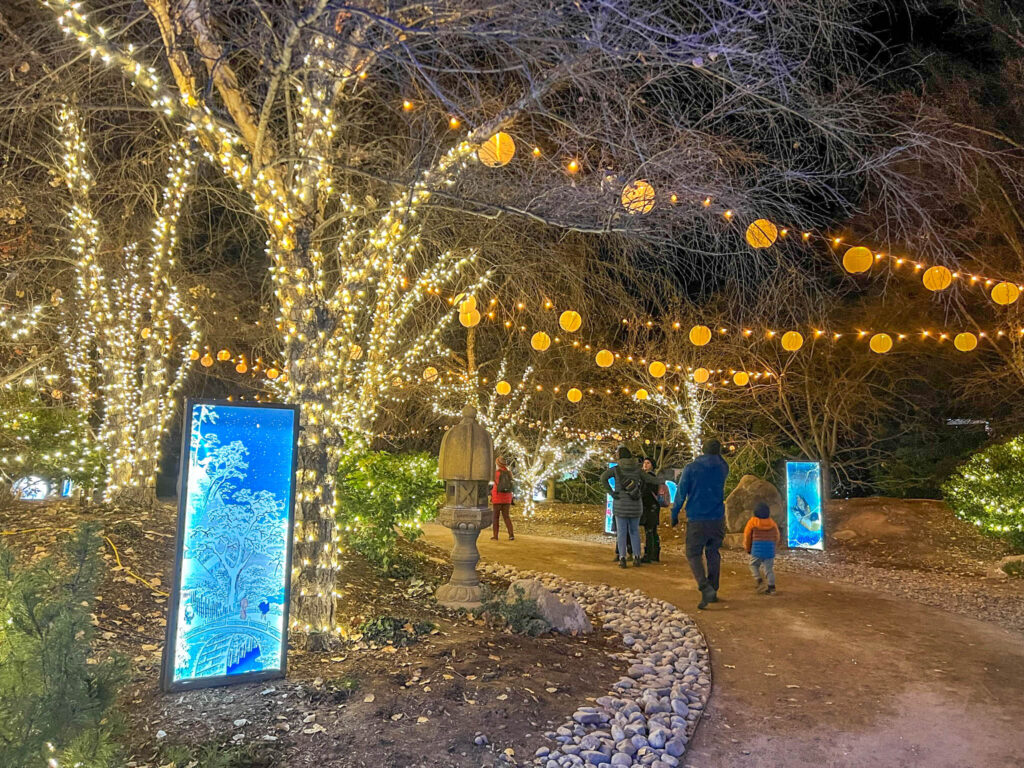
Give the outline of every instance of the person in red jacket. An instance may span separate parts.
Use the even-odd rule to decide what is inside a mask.
[[[499,514],[503,518],[508,532],[510,541],[514,540],[513,528],[510,516],[511,505],[514,501],[513,492],[513,477],[503,457],[498,455],[495,462],[496,469],[491,498],[493,507],[493,531],[492,540],[498,540],[500,519]]]

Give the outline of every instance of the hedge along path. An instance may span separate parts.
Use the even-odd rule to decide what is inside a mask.
[[[597,706],[581,706],[560,728],[545,735],[553,744],[536,750],[533,765],[551,768],[590,765],[607,765],[629,767],[676,768],[702,716],[711,690],[711,664],[706,640],[691,618],[671,604],[648,596],[638,590],[625,590],[605,585],[569,581],[553,574],[524,571],[495,562],[480,566],[483,573],[514,581],[518,579],[536,579],[552,592],[572,595],[592,617],[600,619],[604,627],[622,634],[625,650],[614,657],[630,664],[626,676],[617,681],[608,695],[596,699]]]

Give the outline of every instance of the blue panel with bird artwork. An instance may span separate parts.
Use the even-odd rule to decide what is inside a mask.
[[[824,549],[822,489],[821,466],[819,462],[786,462],[788,525],[788,546],[792,548]]]
[[[164,655],[163,688],[171,690],[278,677],[285,673],[298,409],[292,406],[246,405],[213,401],[186,402],[180,487],[177,561]]]

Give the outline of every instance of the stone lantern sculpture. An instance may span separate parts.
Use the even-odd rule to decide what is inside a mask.
[[[473,608],[481,606],[481,589],[476,569],[479,558],[477,543],[479,532],[492,524],[492,511],[488,502],[488,486],[494,471],[492,439],[486,430],[476,421],[476,408],[467,405],[462,411],[462,420],[444,435],[440,447],[438,472],[445,484],[446,500],[437,520],[453,531],[454,545],[452,554],[453,572],[450,581],[437,589],[436,598],[440,604],[450,608]]]

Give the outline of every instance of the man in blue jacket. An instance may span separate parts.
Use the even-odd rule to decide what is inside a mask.
[[[671,514],[672,527],[677,525],[680,511],[685,502],[687,520],[686,535],[686,555],[701,594],[698,609],[705,609],[708,603],[716,602],[720,576],[720,548],[724,540],[725,528],[724,485],[729,472],[728,465],[721,455],[723,445],[716,439],[710,439],[703,445],[703,454],[684,468],[679,479],[676,497]]]

